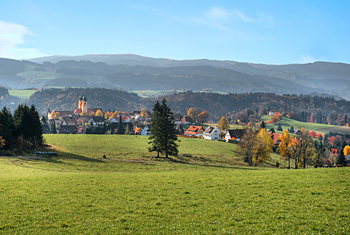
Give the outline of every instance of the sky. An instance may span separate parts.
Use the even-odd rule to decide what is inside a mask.
[[[60,55],[109,54],[135,54],[150,57],[176,59],[201,59],[228,60],[253,63],[274,64],[307,63],[322,61],[350,63],[350,0],[327,1],[317,0],[299,1],[262,0],[196,1],[137,1],[101,0],[97,1],[67,0],[54,1],[42,0],[12,0],[2,2],[0,9],[0,57],[16,59],[26,59],[45,56]]]

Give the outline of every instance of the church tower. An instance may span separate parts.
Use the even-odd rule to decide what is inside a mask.
[[[86,97],[82,97],[82,104],[81,102],[82,108],[81,106],[82,113],[84,110],[87,114],[88,112],[88,105],[87,98]]]

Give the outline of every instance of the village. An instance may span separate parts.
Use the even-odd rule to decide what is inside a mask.
[[[148,136],[152,127],[151,122],[152,113],[143,109],[140,111],[134,111],[129,113],[125,112],[105,112],[100,108],[91,108],[89,107],[87,98],[80,96],[78,102],[78,108],[73,111],[48,111],[47,120],[50,133],[65,134],[115,134],[119,133],[128,134]],[[244,134],[244,129],[220,130],[216,125],[209,125],[205,130],[202,125],[198,125],[190,116],[183,116],[177,113],[173,113],[175,127],[178,136],[190,138],[200,138],[214,140],[224,139],[227,143],[229,139],[239,141]],[[183,125],[189,126],[184,132]],[[117,129],[122,127],[122,130]]]

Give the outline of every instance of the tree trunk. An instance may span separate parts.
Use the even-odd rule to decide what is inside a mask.
[[[290,157],[289,156],[288,161],[289,165],[288,163],[288,169],[291,169],[290,162]]]

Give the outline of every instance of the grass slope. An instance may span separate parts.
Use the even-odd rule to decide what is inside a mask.
[[[9,94],[12,96],[18,97],[19,98],[23,100],[27,99],[33,94],[39,90],[9,90]]]
[[[330,132],[346,133],[349,134],[350,132],[350,128],[348,127],[344,127],[333,125],[321,124],[302,122],[298,121],[284,117],[283,118],[281,122],[282,129],[290,129],[291,125],[292,127],[293,125],[294,129],[299,129],[304,128],[310,131],[314,131],[318,133],[324,134]],[[272,126],[273,127],[277,133],[277,130],[278,124],[276,124],[272,125],[267,123],[271,118],[272,117],[266,115],[261,118],[266,124],[269,130]],[[278,132],[281,133],[283,132]]]
[[[59,170],[62,163],[33,160],[0,158],[1,175],[0,198],[0,233],[11,234],[17,233],[80,234],[189,234],[236,233],[245,234],[260,233],[299,234],[304,233],[345,234],[350,232],[348,221],[350,215],[346,202],[350,189],[350,182],[346,180],[350,175],[350,168],[291,170],[241,169],[237,167],[225,167],[197,166],[163,162],[144,169],[120,172],[117,168],[101,173],[84,170]],[[44,166],[55,165],[55,168],[39,169],[31,167],[40,164]]]

